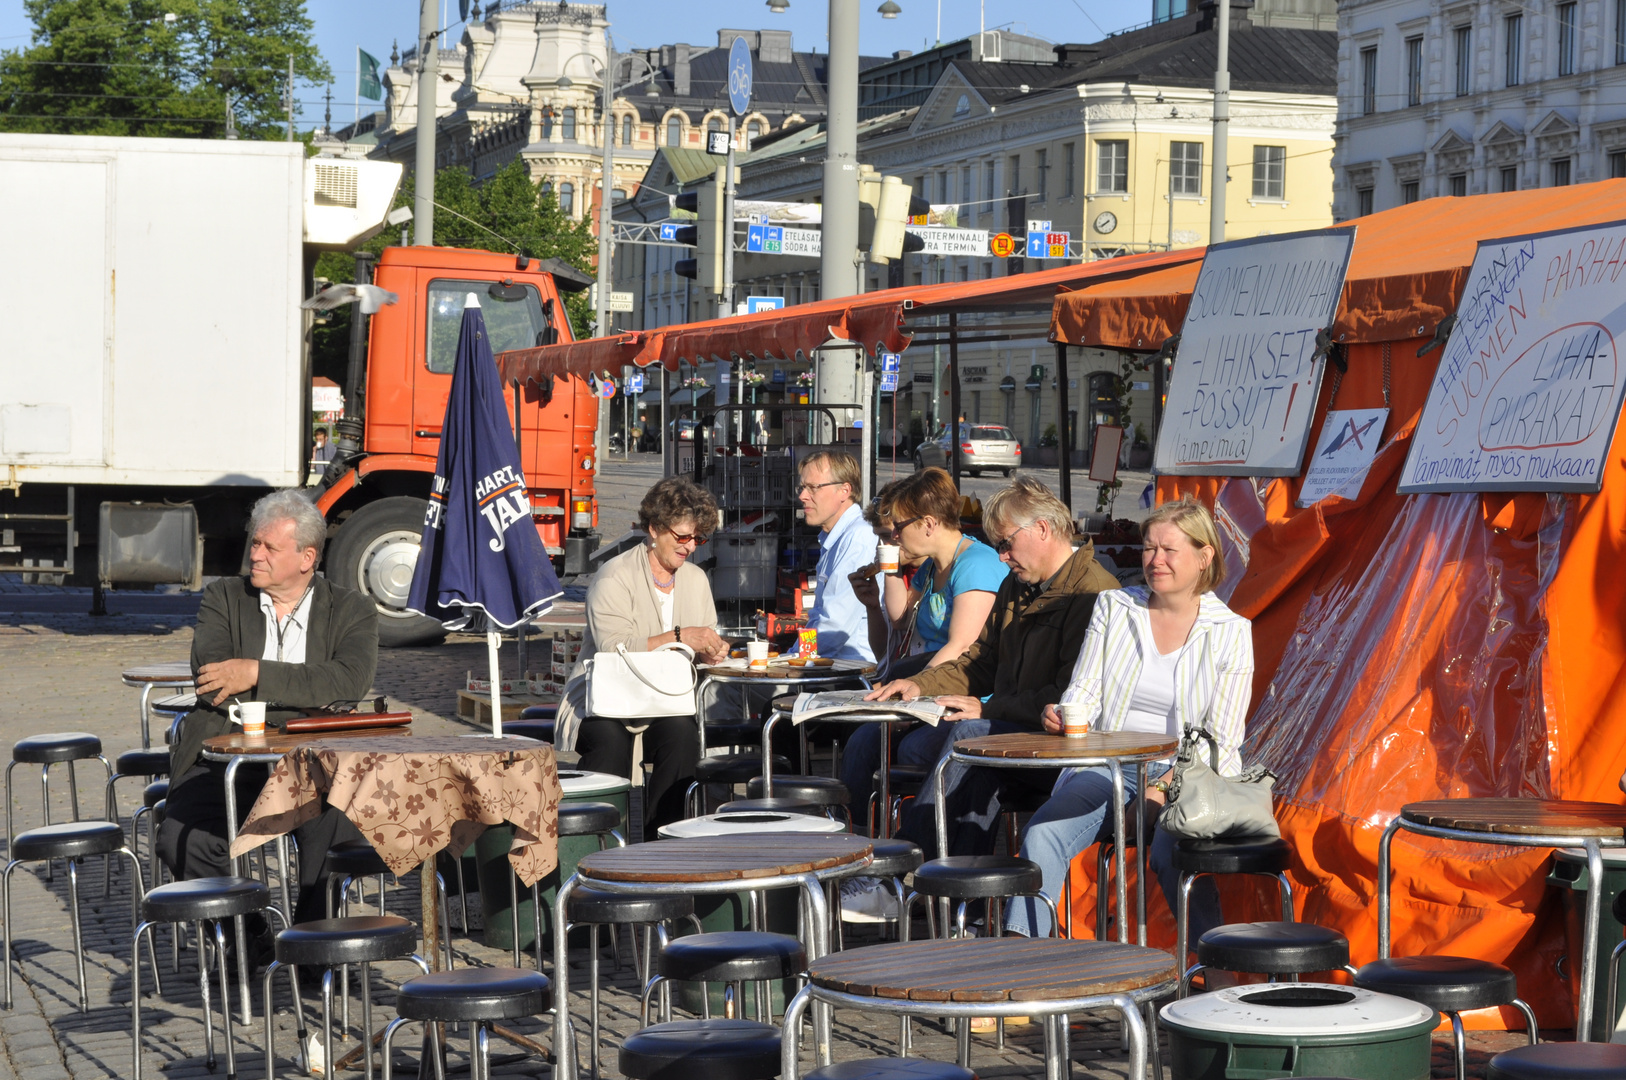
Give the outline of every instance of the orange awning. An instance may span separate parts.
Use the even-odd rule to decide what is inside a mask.
[[[1626,181],[1606,181],[1590,184],[1467,198],[1436,198],[1388,210],[1342,224],[1356,227],[1356,239],[1334,330],[1335,339],[1344,343],[1397,341],[1430,336],[1444,317],[1453,312],[1479,240],[1566,228],[1621,219],[1626,201]],[[1052,320],[1053,338],[1070,344],[1153,351],[1181,326],[1199,266],[1197,262],[1126,280],[1097,284],[1057,297]]]
[[[906,287],[793,306],[776,311],[707,321],[498,354],[498,364],[506,380],[552,375],[585,375],[591,371],[618,371],[623,364],[648,365],[659,361],[674,370],[681,361],[694,363],[733,358],[795,360],[833,340],[856,340],[872,351],[901,351],[908,346],[913,324],[926,317],[958,313],[1008,313],[1025,310],[1047,318],[1058,293],[1103,281],[1114,281],[1201,259],[1201,249],[1124,256],[1025,274],[974,281]]]

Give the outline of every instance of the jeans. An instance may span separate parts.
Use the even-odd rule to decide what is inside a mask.
[[[934,779],[936,764],[951,753],[954,742],[988,735],[1032,730],[1005,721],[976,718],[938,725],[944,736],[923,789],[905,814],[900,836],[920,846],[928,859],[949,855],[985,855],[994,852],[995,827],[1001,813],[1001,792],[1029,788],[1046,793],[1055,780],[1056,770],[986,768],[955,760],[949,761],[944,771],[941,793]],[[938,799],[943,798],[948,822],[948,851],[938,852],[935,811]]]
[[[1068,869],[1075,856],[1096,843],[1113,839],[1109,815],[1112,798],[1111,772],[1106,766],[1091,767],[1069,777],[1030,820],[1020,853],[1040,866],[1043,877],[1041,891],[1055,900],[1059,909],[1066,901],[1064,888]],[[1172,912],[1178,910],[1179,874],[1174,864],[1176,837],[1156,828],[1149,852],[1149,869],[1156,877]],[[1189,941],[1194,942],[1205,932],[1222,923],[1217,891],[1211,878],[1203,876],[1193,886],[1189,911]],[[1009,932],[1041,937],[1051,932],[1048,910],[1032,900],[1018,900],[1011,903],[1006,924]],[[1123,772],[1125,800],[1132,801],[1136,794],[1135,772],[1131,767]],[[1107,882],[1097,882],[1097,888],[1109,887]]]
[[[841,780],[848,790],[855,822],[865,813],[874,792],[878,790],[873,777],[881,762],[881,739],[887,737],[890,724],[876,723],[861,725],[852,731],[842,752]],[[894,765],[928,769],[934,765],[944,745],[956,735],[954,723],[940,723],[934,726],[923,724],[907,732],[897,745],[892,760]],[[887,808],[880,808],[880,815],[887,814]]]

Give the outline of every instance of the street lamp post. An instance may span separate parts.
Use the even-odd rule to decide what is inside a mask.
[[[418,93],[415,154],[414,245],[432,245],[434,224],[436,113],[438,85],[438,7],[433,0],[420,0],[420,17],[418,67]]]

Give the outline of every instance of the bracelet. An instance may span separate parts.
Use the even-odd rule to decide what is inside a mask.
[[[1169,781],[1160,779],[1152,782],[1149,786],[1154,789],[1162,793],[1167,793],[1170,786]]]
[[[682,629],[681,625],[676,625],[673,630],[674,634],[674,644],[682,644],[681,638]]]

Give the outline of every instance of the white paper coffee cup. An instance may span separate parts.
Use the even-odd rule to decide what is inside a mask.
[[[1085,737],[1089,732],[1090,718],[1086,704],[1080,703],[1064,703],[1057,706],[1063,725],[1063,734],[1068,737]]]
[[[769,643],[765,641],[749,641],[746,645],[747,656],[749,667],[755,669],[766,669],[768,661]]]
[[[877,559],[880,564],[883,573],[897,573],[899,569],[900,548],[895,545],[879,544],[877,548]]]

